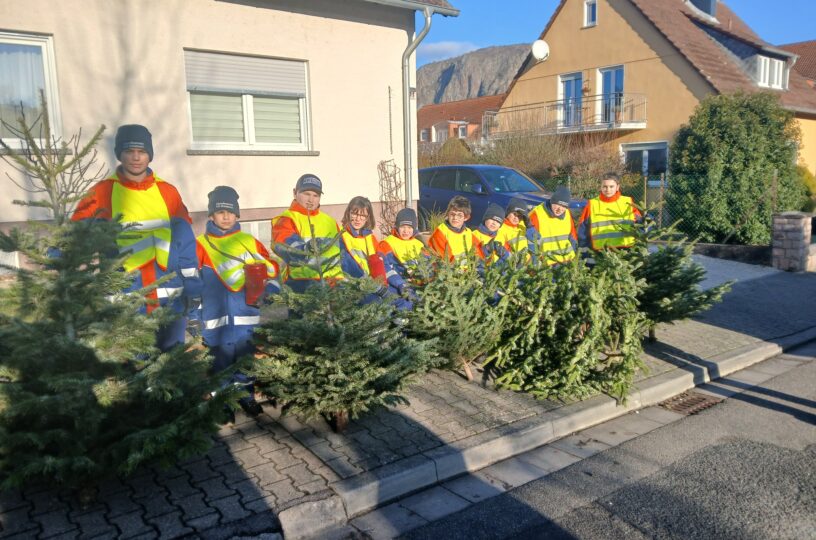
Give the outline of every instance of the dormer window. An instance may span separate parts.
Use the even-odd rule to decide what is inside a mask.
[[[784,89],[786,80],[785,71],[786,67],[785,62],[781,60],[759,55],[757,58],[757,82],[759,86],[769,88],[780,89]]]
[[[591,27],[597,25],[597,0],[585,0],[584,5],[584,27]]]

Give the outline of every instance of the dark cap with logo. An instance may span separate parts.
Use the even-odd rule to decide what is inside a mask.
[[[231,212],[240,218],[240,211],[238,203],[239,196],[234,188],[227,186],[218,186],[208,194],[209,203],[208,210],[209,215],[213,215],[215,212],[223,210]]]
[[[487,208],[483,216],[482,223],[486,222],[489,218],[502,224],[506,216],[505,211],[500,206],[494,203],[490,203]]]
[[[296,193],[304,191],[314,191],[320,194],[323,194],[321,180],[314,174],[307,173],[301,176],[297,181],[295,189]]]
[[[518,198],[512,198],[509,202],[506,208],[506,214],[516,213],[526,217],[528,209],[526,202]]]
[[[123,125],[118,128],[115,138],[115,147],[114,149],[117,159],[121,159],[121,155],[123,151],[134,148],[141,149],[147,152],[151,162],[154,156],[152,141],[152,135],[145,126],[135,124]]]
[[[550,199],[550,204],[557,204],[569,208],[570,204],[571,195],[569,189],[564,186],[558,186],[552,195]]]

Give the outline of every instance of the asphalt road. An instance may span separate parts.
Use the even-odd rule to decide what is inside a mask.
[[[697,414],[690,416],[577,463],[565,469],[410,532],[405,539],[432,539],[573,538],[577,539],[642,538],[713,539],[816,539],[816,359]],[[816,343],[811,343],[787,355],[816,357]]]

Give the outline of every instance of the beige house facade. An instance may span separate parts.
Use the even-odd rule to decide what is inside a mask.
[[[485,118],[485,128],[493,138],[522,133],[561,134],[568,136],[578,133],[603,132],[620,153],[628,169],[655,179],[667,171],[669,145],[682,124],[686,122],[700,101],[709,94],[739,91],[766,91],[778,94],[784,107],[794,111],[804,136],[799,159],[814,171],[816,166],[816,93],[791,67],[798,57],[761,41],[726,5],[715,0],[562,0],[540,38],[548,42],[550,54],[544,62],[530,56],[523,64],[499,112]]]
[[[155,155],[152,167],[157,175],[176,185],[192,215],[198,232],[206,219],[207,193],[218,185],[231,185],[239,191],[242,222],[258,224],[251,232],[268,237],[268,220],[290,205],[295,180],[308,171],[324,180],[323,208],[339,218],[350,198],[359,194],[380,201],[378,163],[392,159],[401,166],[404,160],[402,54],[415,37],[415,11],[455,16],[458,12],[444,0],[280,0],[272,2],[199,0],[6,0],[0,3],[0,71],[7,80],[0,83],[0,116],[8,122],[16,114],[11,111],[22,99],[31,110],[37,106],[29,99],[36,87],[44,87],[56,133],[66,137],[81,130],[88,136],[102,123],[108,128],[98,149],[106,170],[114,170],[113,139],[117,126],[137,122],[152,131]],[[10,203],[27,195],[5,178],[7,172],[20,182],[21,176],[0,161],[6,196],[0,202],[0,225],[4,228],[47,215]],[[419,196],[415,177],[409,196],[414,202]],[[10,144],[16,143],[6,130],[0,134]],[[416,128],[411,139],[416,161]],[[412,86],[415,64],[411,56],[410,67]]]

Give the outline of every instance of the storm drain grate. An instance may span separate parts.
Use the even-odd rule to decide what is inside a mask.
[[[658,404],[665,409],[685,415],[692,415],[711,407],[723,401],[723,399],[704,394],[693,392],[684,392]]]

